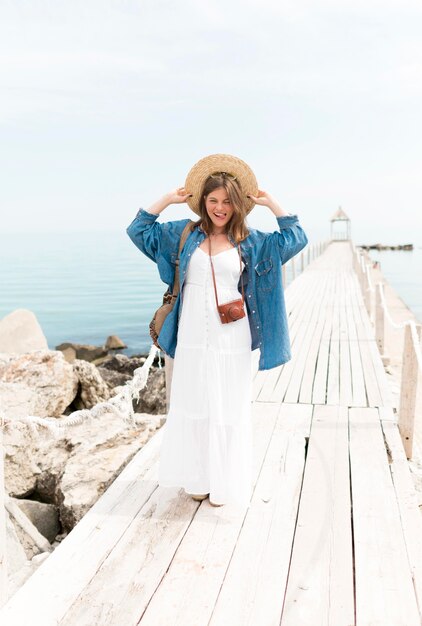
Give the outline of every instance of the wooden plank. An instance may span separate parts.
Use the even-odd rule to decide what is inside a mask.
[[[339,271],[335,275],[336,290],[335,291],[335,299],[333,303],[332,316],[332,326],[330,338],[328,363],[327,386],[327,393],[326,404],[338,405],[340,396],[339,384],[340,372],[340,334],[339,327],[340,323],[339,318],[340,314],[339,305]]]
[[[279,402],[285,401],[285,396],[286,392],[289,387],[296,363],[297,358],[300,358],[303,344],[303,338],[302,333],[298,330],[302,327],[303,331],[303,324],[297,323],[295,330],[295,342],[292,349],[294,356],[294,358],[285,365],[271,393],[270,397],[272,401]],[[303,320],[305,315],[311,316],[314,302],[313,298],[310,295],[299,307],[302,312],[300,320],[301,322]],[[313,280],[314,285],[321,287],[321,283],[317,284],[317,280]],[[323,299],[325,300],[328,295],[324,293]],[[324,310],[324,303],[321,303],[322,311]],[[309,293],[307,289],[304,294]],[[294,400],[296,403],[297,399]]]
[[[378,348],[375,335],[375,330],[372,326],[367,312],[365,306],[356,307],[356,314],[360,316],[362,332],[362,336],[366,336],[365,346],[370,355],[369,357],[372,361],[373,374],[377,384],[379,396],[380,396],[379,405],[389,406],[393,407],[392,395],[389,387],[381,357]]]
[[[309,437],[312,409],[311,405],[282,405],[277,423],[251,505],[248,511],[237,542],[209,624],[213,626],[252,624],[279,625],[287,577],[305,461],[305,437]]]
[[[140,619],[142,624],[207,624],[207,607],[212,607],[214,598],[217,594],[247,509],[228,505],[220,508],[211,507],[207,499],[198,505],[183,493],[170,496],[176,492],[168,488],[158,488],[147,504],[131,523],[127,530],[81,594],[61,623],[64,626],[101,624],[101,626],[120,624],[127,626],[137,624]],[[272,405],[254,405],[253,414],[255,451],[253,473],[256,482],[271,438],[279,407]],[[157,608],[158,617],[151,620]]]
[[[321,298],[321,308],[319,312],[318,320],[314,330],[312,338],[304,367],[303,376],[299,393],[299,402],[304,403],[311,403],[313,390],[314,380],[317,364],[318,353],[325,322],[325,312],[327,304],[332,297],[331,290],[334,289],[334,281],[327,280],[323,289],[323,295]]]
[[[391,475],[377,408],[350,408],[349,412],[350,432],[350,450],[356,585],[356,622],[361,626],[378,624],[384,626],[420,626],[419,613],[405,544],[397,499]]]
[[[353,406],[367,407],[367,401],[364,377],[362,364],[358,341],[356,326],[354,320],[352,305],[353,299],[357,297],[359,285],[355,274],[352,279],[352,286],[347,297],[346,306],[346,313],[349,341],[350,362],[351,366]]]
[[[293,370],[285,394],[283,401],[290,403],[297,402],[299,398],[302,379],[311,343],[315,334],[315,330],[326,302],[325,296],[327,293],[326,281],[320,281],[320,296],[314,301],[310,301],[310,305],[307,310],[306,316],[302,318],[300,330],[297,335],[294,347],[295,351],[295,357],[293,365]],[[279,398],[278,391],[274,390],[272,400],[277,401]]]
[[[389,466],[400,512],[401,521],[413,583],[416,595],[421,623],[422,623],[422,518],[419,507],[418,498],[413,481],[397,424],[392,420],[390,414],[390,419],[380,420],[385,440],[389,452],[390,462]]]
[[[328,370],[329,349],[332,324],[332,316],[333,314],[332,305],[327,306],[324,327],[321,337],[319,349],[313,389],[312,400],[312,404],[326,404],[326,389]]]
[[[339,316],[339,331],[340,335],[339,340],[340,357],[339,403],[342,406],[352,406],[352,379],[350,353],[350,340],[348,332],[347,315],[346,309],[347,305],[347,293],[350,289],[350,271],[343,273],[340,287],[341,298]]]
[[[281,622],[281,626],[312,626],[319,624],[338,626],[349,626],[354,623],[353,571],[351,512],[349,477],[347,407],[315,406],[298,515],[287,588]]]

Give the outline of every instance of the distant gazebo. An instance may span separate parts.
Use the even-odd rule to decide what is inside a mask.
[[[331,224],[331,240],[351,240],[351,224],[349,218],[340,206],[330,220]],[[341,226],[338,230],[336,227],[336,223],[340,223]]]

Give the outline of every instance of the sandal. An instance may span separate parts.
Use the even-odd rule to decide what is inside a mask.
[[[201,501],[207,498],[209,494],[208,493],[206,494],[187,494],[189,495],[196,501]]]

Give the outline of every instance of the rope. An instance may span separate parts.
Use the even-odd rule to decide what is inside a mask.
[[[105,414],[111,413],[128,423],[137,424],[142,423],[142,419],[137,417],[133,409],[132,398],[139,400],[140,391],[145,387],[152,364],[159,349],[152,343],[147,359],[142,366],[134,370],[132,379],[126,382],[121,392],[107,401],[99,403],[90,409],[78,410],[63,418],[31,416],[16,418],[9,418],[0,409],[0,426],[5,428],[9,424],[23,423],[29,426],[35,434],[39,435],[38,427],[43,427],[45,433],[54,436],[61,434],[63,430],[81,423],[89,419],[95,419]],[[159,366],[161,370],[161,359],[159,354]]]
[[[383,283],[379,282],[381,304],[385,314],[385,316],[393,328],[399,329],[403,328],[408,325],[410,327],[413,345],[415,352],[419,368],[422,373],[422,355],[420,343],[417,332],[416,325],[414,320],[407,320],[401,323],[394,322],[388,310],[384,294],[384,288]]]
[[[393,328],[400,329],[408,325],[410,326],[412,341],[420,372],[422,372],[422,354],[415,321],[410,319],[400,323],[394,322],[387,307],[384,294],[384,287],[382,282],[378,282],[380,293],[381,304],[387,320]],[[370,264],[364,263],[364,256],[355,247],[355,251],[358,256],[359,263],[361,267],[364,266],[364,273],[365,271],[368,279],[368,286],[367,290],[375,292],[371,278],[371,274],[369,270]]]

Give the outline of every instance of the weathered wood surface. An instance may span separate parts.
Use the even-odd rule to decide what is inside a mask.
[[[254,493],[249,507],[242,509],[230,506],[216,508],[191,500],[182,489],[157,487],[157,465],[162,429],[147,443],[72,532],[0,612],[0,622],[9,626],[29,624],[80,626],[174,626],[313,625],[352,626],[415,626],[421,624],[422,588],[422,522],[410,473],[400,438],[383,367],[352,264],[352,255],[348,242],[333,242],[286,290],[293,358],[286,365],[255,374],[253,412],[254,442]]]

